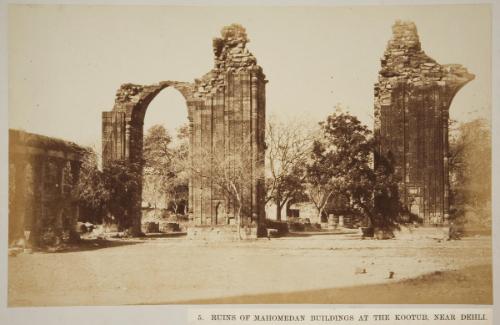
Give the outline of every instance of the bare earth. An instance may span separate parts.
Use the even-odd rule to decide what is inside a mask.
[[[489,236],[468,237],[458,241],[446,241],[443,229],[419,229],[410,234],[405,229],[396,239],[383,241],[361,240],[358,234],[306,234],[276,239],[239,242],[208,242],[192,240],[183,237],[117,241],[91,244],[72,252],[22,254],[9,258],[9,275],[8,300],[9,306],[112,305],[135,304],[220,303],[447,303],[492,304],[491,240]],[[388,279],[390,272],[394,272],[394,279]]]

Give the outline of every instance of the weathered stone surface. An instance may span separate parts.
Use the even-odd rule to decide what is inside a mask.
[[[81,161],[86,149],[70,142],[17,130],[9,129],[9,244],[24,243],[25,231],[29,231],[29,242],[36,246],[50,243],[46,241],[59,241],[72,236],[75,229],[78,216],[78,207],[72,196],[72,190],[78,179]]]
[[[143,122],[148,105],[160,91],[167,87],[173,87],[181,92],[187,102],[190,133],[190,163],[193,170],[201,170],[206,177],[200,177],[195,174],[190,178],[189,210],[195,224],[200,225],[230,224],[237,213],[234,202],[228,202],[216,188],[211,180],[213,166],[206,155],[208,149],[213,156],[238,155],[242,159],[250,161],[248,168],[251,175],[242,187],[242,224],[248,226],[258,224],[265,219],[264,206],[264,152],[265,108],[265,76],[255,58],[246,47],[248,40],[245,29],[241,25],[233,24],[222,29],[221,38],[213,39],[214,69],[192,83],[172,81],[164,81],[154,85],[145,85],[123,84],[117,92],[113,111],[103,113],[103,163],[116,159],[127,159],[133,162],[142,163]],[[140,227],[140,201],[131,213],[136,223],[136,227]],[[225,216],[219,216],[221,210]]]
[[[396,172],[400,179],[401,198],[408,209],[422,218],[426,224],[440,224],[445,222],[448,216],[449,202],[448,157],[448,137],[449,107],[453,98],[460,88],[475,77],[465,68],[458,64],[441,65],[425,54],[421,47],[415,23],[397,21],[393,26],[393,37],[389,42],[382,58],[378,81],[374,86],[375,100],[375,134],[380,142],[380,153],[394,161]]]

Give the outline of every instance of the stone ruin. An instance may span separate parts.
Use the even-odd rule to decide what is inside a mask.
[[[236,160],[245,162],[245,178],[241,185],[241,225],[246,229],[245,236],[255,237],[259,225],[264,223],[265,87],[267,80],[255,57],[247,49],[248,38],[242,26],[235,24],[222,28],[221,37],[213,40],[214,67],[206,74],[193,82],[164,81],[151,85],[124,84],[118,89],[113,110],[102,113],[103,165],[115,160],[123,160],[142,166],[143,124],[148,105],[165,88],[174,87],[186,98],[189,122],[190,168],[201,172],[192,174],[189,184],[189,212],[196,232],[210,238],[221,226],[233,228],[238,210],[234,201],[227,199],[213,181],[215,167],[213,157],[231,156]],[[400,178],[401,202],[427,224],[444,224],[449,216],[448,139],[449,107],[454,95],[475,76],[459,65],[441,65],[425,54],[421,47],[415,23],[397,21],[393,27],[393,35],[381,60],[381,67],[375,88],[375,135],[379,142],[379,153],[394,162],[396,175]],[[70,193],[78,178],[80,166],[85,149],[72,143],[15,130],[9,130],[9,243],[21,240],[30,232],[32,241],[38,246],[48,234],[60,240],[73,231],[78,215],[78,209]],[[140,232],[141,195],[130,206],[127,212]],[[234,161],[223,172],[235,174],[238,166]]]
[[[143,124],[148,105],[162,89],[169,87],[177,89],[186,99],[189,123],[190,167],[198,173],[192,173],[189,184],[189,213],[193,222],[198,228],[195,232],[204,232],[203,228],[213,230],[215,226],[234,225],[238,209],[232,200],[227,199],[213,181],[215,167],[213,157],[234,156],[236,160],[248,162],[245,171],[249,174],[241,185],[241,225],[245,227],[250,236],[256,235],[257,226],[265,221],[264,200],[264,177],[265,87],[267,80],[255,57],[249,52],[246,46],[249,41],[245,30],[241,25],[233,24],[222,29],[220,38],[213,39],[214,67],[205,75],[191,83],[175,81],[163,81],[153,85],[124,84],[118,89],[113,109],[102,114],[103,165],[113,160],[125,160],[142,165],[143,131]],[[134,222],[134,227],[140,230],[141,206],[140,194],[137,202],[132,202],[129,213]],[[228,164],[226,172],[236,173],[236,164]]]
[[[33,246],[57,246],[77,237],[76,230],[76,224],[79,212],[79,207],[74,197],[73,190],[78,180],[82,159],[87,154],[88,150],[71,142],[17,130],[9,129],[9,246],[24,246],[28,243]]]
[[[379,153],[394,162],[396,173],[400,180],[400,192],[402,203],[413,213],[423,219],[425,224],[444,224],[449,216],[449,177],[448,154],[449,148],[448,139],[449,107],[455,95],[465,84],[474,79],[474,75],[468,72],[466,68],[456,64],[441,65],[422,51],[415,23],[396,21],[392,28],[394,37],[389,41],[381,62],[378,80],[374,87],[375,97],[375,135],[379,142]]]

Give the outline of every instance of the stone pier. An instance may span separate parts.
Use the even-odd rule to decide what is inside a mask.
[[[379,152],[394,163],[397,176],[400,180],[400,195],[405,206],[413,213],[422,218],[425,224],[442,224],[446,222],[449,212],[448,128],[450,105],[455,95],[465,84],[474,79],[474,75],[458,64],[441,65],[431,58],[422,50],[416,26],[411,22],[397,21],[392,27],[393,35],[381,60],[381,67],[375,89],[375,135],[379,142]]]
[[[71,239],[75,232],[79,209],[76,201],[73,196],[73,188],[77,184],[80,171],[81,160],[88,150],[71,142],[17,130],[9,129],[9,245],[18,245],[25,242],[25,237],[29,232],[29,243],[35,246],[53,245],[63,241]]]
[[[245,170],[249,175],[237,186],[241,188],[241,226],[254,227],[264,221],[264,170],[265,92],[266,79],[254,56],[249,52],[246,46],[249,41],[245,30],[241,25],[233,24],[222,29],[220,38],[213,39],[214,67],[206,74],[193,82],[165,81],[152,85],[123,84],[117,92],[113,110],[102,114],[103,164],[116,160],[126,160],[132,163],[142,164],[143,136],[143,121],[149,104],[162,89],[169,87],[177,89],[186,99],[190,136],[190,167],[192,171],[189,184],[189,212],[194,224],[200,226],[218,226],[234,224],[238,210],[235,203],[228,199],[214,181],[213,175],[217,167],[214,162],[217,158],[232,156],[237,161],[246,163]],[[136,224],[140,226],[140,200],[132,203],[131,214]],[[237,163],[226,167],[228,173],[235,173]]]

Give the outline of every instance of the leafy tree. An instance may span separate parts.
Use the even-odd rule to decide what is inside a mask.
[[[132,210],[140,192],[140,168],[139,164],[135,164],[122,160],[111,161],[104,167],[102,171],[98,168],[96,154],[90,150],[83,160],[78,181],[75,188],[75,195],[79,204],[86,213],[86,220],[91,221],[94,223],[106,222],[117,223],[119,230],[124,230],[129,229],[133,235],[140,233],[140,220],[132,220],[131,215]]]
[[[395,173],[394,164],[390,157],[381,156],[378,152],[374,151],[375,162],[374,177],[371,189],[373,193],[373,202],[371,206],[372,212],[369,219],[370,223],[373,227],[391,232],[395,229],[399,229],[399,223],[405,221],[405,216],[407,221],[413,221],[418,217],[413,215],[403,206],[399,192],[399,179]]]
[[[160,125],[155,125],[148,129],[143,144],[143,154],[145,161],[144,168],[152,168],[155,172],[159,170],[163,165],[168,164],[171,158],[171,151],[170,147],[172,142],[172,139],[167,130],[164,126]]]
[[[144,197],[153,202],[155,208],[160,207],[171,208],[175,214],[180,212],[187,213],[186,209],[188,204],[188,196],[189,170],[188,166],[189,152],[189,130],[187,126],[183,126],[177,130],[177,141],[174,141],[163,126],[159,125],[155,125],[149,129],[144,139],[144,150],[143,152],[145,165],[144,168]],[[179,206],[184,206],[184,211],[179,211]]]
[[[103,172],[98,167],[97,156],[94,151],[90,150],[83,158],[80,170],[78,181],[74,189],[75,197],[78,201],[79,206],[82,212],[81,218],[83,217],[85,221],[89,221],[93,223],[101,223],[104,217],[107,213],[107,207],[110,200],[110,194],[106,186],[105,187]]]
[[[475,225],[490,228],[491,226],[491,153],[491,130],[489,124],[483,119],[476,119],[470,122],[458,124],[452,123],[451,131],[449,157],[448,157],[450,173],[450,206],[451,218],[462,222],[466,221]]]
[[[365,216],[369,224],[375,228],[391,231],[397,227],[399,217],[403,211],[399,199],[397,183],[390,161],[377,156],[377,163],[374,169],[375,141],[370,130],[354,116],[337,109],[337,111],[328,117],[326,121],[321,123],[321,136],[314,142],[310,161],[307,166],[308,194],[317,209],[320,218],[323,213],[324,209],[333,197],[342,197],[348,208],[352,213]]]
[[[311,162],[308,167],[309,180],[312,186],[310,190],[311,196],[321,217],[322,211],[333,195],[345,197],[352,208],[367,210],[372,195],[368,189],[373,179],[373,174],[371,166],[371,161],[373,145],[370,137],[371,133],[367,127],[361,124],[357,118],[347,113],[343,113],[339,110],[328,117],[326,121],[321,123],[322,137],[314,142]]]
[[[172,163],[173,153],[171,147],[172,139],[165,127],[160,125],[154,125],[148,130],[144,139],[143,148],[144,168],[143,173],[144,177],[143,198],[152,203],[155,208],[164,207],[168,206],[168,199],[167,195],[169,179],[173,177],[172,168]]]
[[[115,160],[108,163],[103,169],[103,181],[109,195],[109,199],[107,203],[107,221],[111,221],[116,223],[120,231],[129,230],[133,236],[139,235],[141,232],[140,216],[138,219],[133,219],[133,215],[140,215],[140,211],[133,211],[135,204],[140,199],[141,187],[141,168],[139,163],[133,163],[127,160]]]

